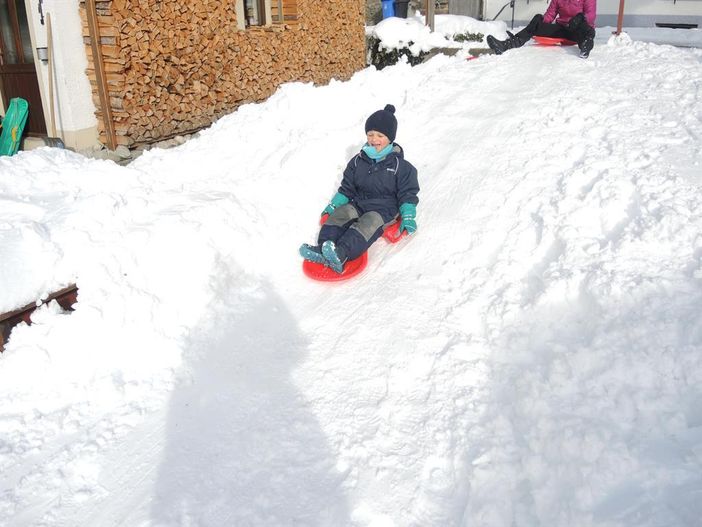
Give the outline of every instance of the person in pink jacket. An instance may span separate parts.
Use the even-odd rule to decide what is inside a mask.
[[[498,55],[509,49],[520,47],[530,40],[533,36],[541,36],[557,38],[564,38],[576,42],[579,46],[581,58],[587,58],[594,45],[596,9],[596,0],[552,0],[544,15],[535,15],[526,27],[514,35],[508,31],[509,39],[501,41],[490,35],[486,39],[490,48]]]

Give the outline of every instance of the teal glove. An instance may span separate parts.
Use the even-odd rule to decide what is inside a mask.
[[[410,235],[414,233],[417,229],[417,224],[415,220],[416,214],[416,205],[409,203],[404,203],[399,207],[401,217],[401,221],[399,231],[400,235],[404,230]]]
[[[349,198],[342,194],[337,192],[334,196],[329,204],[327,205],[321,215],[327,214],[331,214],[336,208],[349,202]]]

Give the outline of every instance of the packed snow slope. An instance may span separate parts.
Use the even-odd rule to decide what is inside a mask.
[[[0,159],[0,300],[8,310],[76,280],[80,289],[76,310],[68,316],[53,304],[36,312],[33,325],[16,327],[0,363],[0,524],[7,526],[164,526],[545,527],[568,526],[693,527],[702,519],[702,243],[702,52],[619,39],[597,45],[588,60],[579,60],[576,49],[527,46],[499,57],[437,57],[423,65],[361,71],[350,80],[319,87],[289,83],[263,104],[246,105],[177,149],[150,151],[126,168],[49,148]],[[370,249],[368,270],[351,282],[333,284],[316,283],[303,276],[297,246],[315,240],[319,213],[336,190],[344,165],[363,145],[365,117],[390,102],[397,107],[399,142],[418,169],[421,186],[417,235],[395,246],[380,241]]]

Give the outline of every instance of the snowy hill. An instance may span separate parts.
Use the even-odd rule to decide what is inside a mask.
[[[437,57],[423,65],[361,71],[352,80],[321,87],[289,83],[263,104],[244,106],[180,148],[150,151],[126,168],[47,148],[0,160],[0,309],[10,309],[76,280],[80,289],[76,312],[66,316],[55,304],[35,313],[33,326],[17,326],[0,361],[0,524],[11,526],[487,526],[696,526],[702,516],[702,219],[700,169],[702,154],[702,52],[619,39],[599,42],[586,62],[574,50],[527,46],[499,57]],[[319,213],[336,189],[345,163],[363,145],[365,117],[389,102],[397,106],[398,141],[419,172],[418,234],[398,245],[374,244],[368,269],[353,281],[331,285],[309,281],[302,273],[298,245],[315,240]]]

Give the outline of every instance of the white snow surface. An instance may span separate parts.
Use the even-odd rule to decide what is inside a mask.
[[[149,151],[126,168],[48,147],[0,159],[0,311],[13,309],[76,281],[79,300],[70,316],[52,302],[35,311],[32,325],[17,325],[0,359],[0,519],[3,526],[339,526],[370,527],[699,526],[702,515],[702,257],[702,52],[618,38],[599,41],[588,60],[578,59],[576,49],[529,46],[495,57],[438,56],[423,65],[361,70],[348,82],[284,85],[266,103],[245,105],[177,149]],[[350,282],[316,283],[303,275],[297,246],[315,240],[319,213],[336,190],[344,166],[364,142],[364,119],[388,102],[397,106],[398,142],[420,173],[419,232],[396,246],[377,241],[370,249],[368,269]]]

